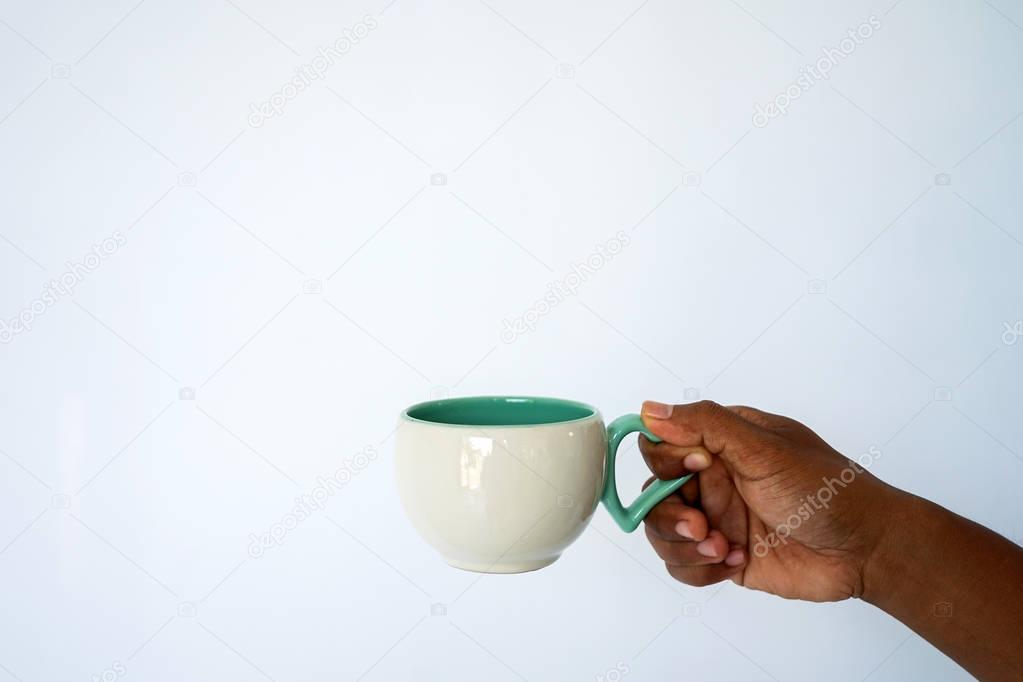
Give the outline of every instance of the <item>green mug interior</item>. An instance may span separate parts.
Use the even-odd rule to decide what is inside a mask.
[[[597,414],[597,409],[583,403],[555,398],[503,396],[481,396],[435,400],[414,405],[405,410],[404,416],[413,421],[459,426],[530,426],[565,423],[589,418]]]

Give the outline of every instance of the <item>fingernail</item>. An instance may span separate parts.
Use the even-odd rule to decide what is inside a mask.
[[[685,521],[679,521],[675,527],[676,532],[681,536],[689,539],[693,539],[693,536],[689,528],[689,524]]]
[[[734,549],[728,553],[725,559],[725,564],[729,566],[734,567],[741,565],[744,561],[744,552],[740,549]]]
[[[718,555],[714,547],[714,543],[710,538],[699,543],[696,548],[699,554],[706,557],[714,557]]]
[[[642,415],[657,419],[666,419],[671,416],[673,409],[672,405],[651,401],[647,401],[643,403],[642,410]]]
[[[703,453],[692,453],[684,457],[683,462],[685,468],[691,471],[699,471],[707,468],[710,464],[709,458]]]

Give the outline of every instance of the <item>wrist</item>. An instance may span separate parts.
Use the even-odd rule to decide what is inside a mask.
[[[927,500],[896,490],[878,508],[879,525],[884,528],[862,565],[860,597],[903,623],[980,679],[1018,679],[1014,675],[1023,663],[1023,595],[1015,589],[1023,572],[1023,551],[1012,542]]]
[[[886,486],[887,491],[876,515],[878,531],[862,562],[862,591],[860,598],[867,602],[884,608],[884,602],[893,597],[899,586],[906,584],[908,566],[906,560],[910,558],[919,559],[913,547],[918,539],[930,535],[925,532],[921,535],[921,525],[927,523],[927,517],[924,500],[906,492]]]

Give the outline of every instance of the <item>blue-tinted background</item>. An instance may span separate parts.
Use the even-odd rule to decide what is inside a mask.
[[[640,533],[624,536],[600,509],[587,533],[552,567],[530,575],[480,577],[447,568],[413,532],[396,500],[391,459],[395,416],[403,406],[434,396],[497,393],[550,394],[596,403],[608,417],[638,409],[642,399],[744,403],[798,417],[851,457],[877,447],[876,474],[1022,541],[1023,391],[1023,4],[1013,0],[512,2],[270,2],[266,0],[132,0],[84,4],[0,2],[0,537],[0,680],[289,680],[956,679],[967,675],[903,626],[862,603],[803,605],[725,585],[696,590],[670,580]],[[345,482],[300,522],[292,509],[332,474]],[[647,474],[633,445],[619,461],[623,488],[637,490]],[[251,542],[273,528],[278,538],[268,549]]]

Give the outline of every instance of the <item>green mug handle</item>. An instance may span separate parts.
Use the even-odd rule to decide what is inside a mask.
[[[615,475],[615,461],[618,448],[623,438],[630,433],[640,432],[653,442],[661,442],[659,438],[647,430],[638,414],[627,414],[616,419],[607,426],[608,441],[606,459],[606,473],[601,500],[613,519],[624,532],[633,532],[652,508],[677,490],[695,474],[690,474],[674,480],[656,480],[642,492],[632,504],[627,507],[623,506],[617,491]]]

